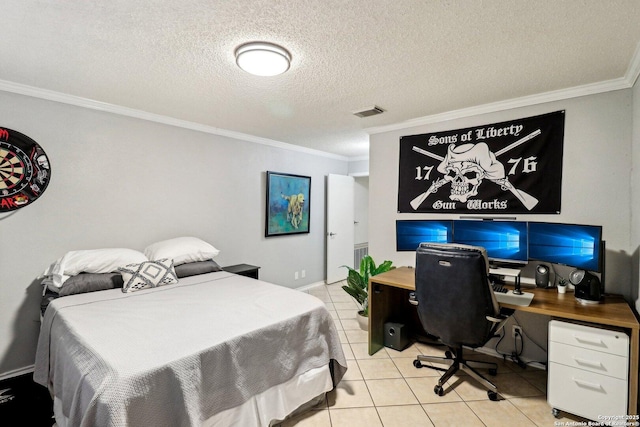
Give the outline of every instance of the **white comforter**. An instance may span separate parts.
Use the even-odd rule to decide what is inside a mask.
[[[126,294],[117,289],[63,297],[52,302],[45,313],[36,356],[35,381],[50,388],[69,424],[75,426],[198,426],[215,415],[244,403],[253,396],[319,367],[330,365],[335,386],[346,372],[346,362],[333,321],[321,301],[307,294],[264,282],[224,272],[217,272],[184,278],[177,284]]]

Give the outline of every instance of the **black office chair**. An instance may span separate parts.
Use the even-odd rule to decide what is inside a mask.
[[[416,254],[415,283],[415,299],[412,303],[417,306],[419,317],[425,331],[429,334],[436,337],[449,348],[444,358],[421,355],[414,361],[414,366],[419,368],[423,366],[440,370],[444,369],[421,364],[421,362],[443,363],[451,366],[442,376],[433,391],[441,397],[444,393],[444,384],[460,369],[475,379],[488,390],[488,397],[492,400],[498,400],[497,387],[473,368],[486,367],[493,376],[497,373],[497,364],[488,362],[470,361],[463,357],[463,346],[474,348],[483,346],[500,330],[513,310],[500,309],[488,280],[488,263],[485,248],[452,244],[439,244],[421,243]]]

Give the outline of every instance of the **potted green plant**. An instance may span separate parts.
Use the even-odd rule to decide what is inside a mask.
[[[366,255],[361,259],[359,270],[357,270],[345,265],[348,270],[347,285],[341,286],[348,294],[354,298],[361,307],[358,313],[357,319],[362,329],[367,330],[368,306],[368,286],[369,278],[378,274],[386,272],[395,268],[392,264],[392,261],[386,260],[377,267],[371,255]]]
[[[565,292],[566,294],[567,283],[566,279],[562,278],[561,278],[557,286],[558,293],[564,294]]]

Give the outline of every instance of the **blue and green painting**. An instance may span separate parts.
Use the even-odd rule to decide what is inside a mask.
[[[286,175],[270,174],[269,182],[268,201],[267,236],[272,235],[284,234],[309,233],[309,214],[310,178]]]

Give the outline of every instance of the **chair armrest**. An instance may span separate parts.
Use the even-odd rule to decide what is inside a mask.
[[[499,323],[507,319],[503,317],[500,317],[486,316],[486,319],[494,323]]]
[[[515,311],[516,310],[501,307],[500,312],[497,316],[486,316],[486,319],[494,323],[493,333],[499,332],[504,326],[506,322]]]
[[[415,292],[410,292],[409,297],[409,303],[415,306],[417,306],[419,303],[416,297]]]

